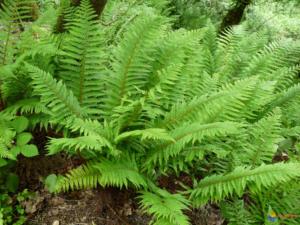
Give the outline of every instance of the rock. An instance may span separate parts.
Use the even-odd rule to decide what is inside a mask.
[[[64,199],[59,197],[55,197],[50,200],[50,204],[53,206],[57,206],[61,205],[65,203]]]
[[[132,209],[130,205],[130,204],[127,203],[124,205],[124,209],[123,214],[126,216],[128,216],[132,215]]]
[[[45,198],[44,196],[41,196],[37,194],[33,198],[28,200],[21,203],[22,205],[25,209],[26,214],[32,214],[36,212]]]
[[[53,209],[51,214],[53,215],[51,216],[57,216],[59,214],[59,210],[57,209]]]
[[[54,225],[60,225],[60,222],[57,220],[56,220],[51,224]]]

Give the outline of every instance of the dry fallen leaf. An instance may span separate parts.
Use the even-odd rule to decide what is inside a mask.
[[[61,223],[57,220],[53,222],[52,225],[59,225]]]

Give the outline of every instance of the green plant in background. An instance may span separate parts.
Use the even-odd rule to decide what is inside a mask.
[[[219,26],[226,12],[230,7],[233,1],[229,0],[218,1],[214,0],[191,0],[193,1],[187,0],[176,0],[174,1],[170,1],[169,7],[171,8],[171,13],[177,18],[174,26],[177,28],[183,27],[189,29],[195,29],[205,27],[208,21],[210,21],[217,26]]]
[[[29,122],[27,118],[21,116],[13,118],[7,118],[3,115],[1,115],[0,120],[0,224],[7,225],[11,224],[15,225],[19,225],[23,224],[26,220],[25,213],[23,207],[19,204],[27,198],[28,198],[29,194],[26,190],[20,193],[18,193],[17,198],[18,203],[16,205],[11,196],[13,194],[17,192],[19,184],[19,178],[13,171],[13,167],[17,159],[18,155],[22,154],[23,156],[28,157],[32,157],[38,155],[38,150],[36,146],[30,143],[32,136],[31,134],[25,131],[28,127]]]
[[[26,119],[15,115],[26,115],[32,128],[42,127],[62,131],[63,138],[50,138],[47,147],[50,155],[64,151],[71,155],[80,154],[88,162],[64,175],[50,175],[45,181],[48,191],[56,192],[87,188],[114,186],[120,188],[134,188],[140,193],[139,198],[142,210],[153,216],[152,225],[184,225],[190,223],[185,213],[189,208],[202,206],[213,202],[221,206],[224,216],[232,224],[257,224],[265,222],[270,208],[279,213],[293,213],[299,198],[299,159],[297,149],[300,122],[299,118],[300,88],[298,81],[300,44],[292,40],[268,42],[269,37],[260,32],[249,32],[242,25],[228,30],[220,37],[214,25],[209,24],[198,30],[188,31],[184,29],[172,30],[173,26],[193,28],[201,23],[177,25],[173,16],[169,17],[168,1],[118,1],[108,3],[107,10],[98,19],[89,0],[82,0],[79,8],[67,4],[51,8],[59,18],[63,15],[64,32],[58,32],[54,29],[57,18],[52,18],[49,29],[46,20],[48,14],[29,24],[24,23],[25,29],[16,40],[19,46],[10,61],[3,65],[4,75],[1,79],[1,93],[6,107],[0,114],[5,132],[5,152],[34,156],[38,151],[27,151],[31,135],[13,124],[22,124]],[[182,174],[187,174],[194,184],[183,184],[172,193],[159,186],[158,179],[164,175],[174,176],[176,180]],[[284,224],[297,224],[299,217],[291,221],[282,220]],[[29,40],[36,44],[34,49],[28,47]],[[284,154],[288,156],[287,162],[279,158]],[[116,13],[121,5],[123,13]],[[232,213],[237,208],[241,214]],[[44,30],[37,29],[42,25]]]
[[[268,35],[270,39],[287,38],[291,38],[296,40],[299,36],[299,32],[300,18],[299,16],[300,12],[299,1],[295,1],[291,0],[292,1],[257,1],[249,7],[246,17],[244,24],[247,28],[253,32],[259,30],[263,31]]]
[[[130,186],[142,191],[141,196],[141,207],[154,216],[152,224],[189,224],[188,220],[183,211],[190,206],[198,207],[209,202],[218,202],[245,194],[254,201],[259,199],[255,194],[272,188],[279,185],[289,185],[298,179],[299,164],[292,154],[289,163],[272,163],[273,159],[279,150],[278,146],[286,138],[284,132],[289,129],[297,129],[299,123],[295,113],[299,103],[297,96],[300,88],[297,82],[299,47],[296,43],[269,43],[258,34],[250,34],[241,27],[228,31],[225,36],[219,39],[213,25],[197,31],[171,31],[169,20],[147,7],[126,29],[118,42],[106,52],[100,26],[88,1],[83,1],[67,25],[68,29],[62,41],[61,49],[58,55],[58,66],[53,75],[35,65],[25,64],[32,80],[33,95],[39,97],[41,102],[50,112],[50,124],[62,127],[67,131],[65,137],[51,139],[48,144],[49,154],[55,154],[63,150],[71,154],[79,153],[90,162],[72,171],[64,177],[53,175],[45,181],[52,191],[54,182],[57,191],[95,187],[98,185],[125,188]],[[194,185],[182,193],[173,194],[159,188],[156,180],[163,174],[178,175],[182,172],[187,173],[194,181]],[[113,52],[112,58],[106,55]],[[199,176],[204,178],[198,181]]]
[[[0,125],[1,128],[0,133],[0,145],[1,165],[5,165],[5,159],[16,160],[18,155],[21,154],[26,157],[33,157],[38,155],[38,150],[36,146],[28,143],[33,139],[31,133],[24,131],[28,128],[29,122],[27,118],[21,116],[15,118],[11,120],[2,120],[1,118]]]
[[[7,194],[0,193],[0,225],[21,225],[25,223],[26,221],[25,210],[23,204],[25,201],[34,197],[33,193],[31,193],[26,189],[21,192],[18,193],[16,197],[16,202],[14,202],[12,198]]]

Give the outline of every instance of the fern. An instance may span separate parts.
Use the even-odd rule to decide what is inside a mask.
[[[87,0],[84,0],[76,12],[73,19],[67,24],[69,34],[67,36],[63,42],[62,50],[59,59],[60,65],[59,72],[59,76],[64,82],[67,88],[73,92],[75,97],[77,98],[80,105],[89,109],[89,113],[93,114],[98,107],[99,99],[99,87],[104,75],[99,71],[103,71],[102,62],[104,58],[101,49],[102,37],[93,9]]]
[[[64,177],[58,177],[58,179],[56,185],[56,190],[57,192],[70,190],[81,189],[89,187],[90,188],[94,188],[98,185],[99,181],[101,175],[99,173],[95,167],[94,169],[94,165],[93,163],[89,163],[73,170],[68,174]]]
[[[113,72],[109,78],[107,83],[108,87],[107,99],[105,101],[106,108],[107,112],[111,111],[115,107],[120,106],[128,95],[138,95],[138,89],[142,88],[145,84],[148,78],[148,74],[151,68],[148,64],[152,61],[149,55],[153,54],[152,46],[154,45],[154,38],[160,36],[161,30],[158,28],[162,26],[163,18],[155,16],[145,19],[141,19],[132,27],[119,45],[119,47],[115,50],[114,59],[112,63]]]
[[[43,20],[38,21],[23,32],[18,42],[17,54],[7,54],[1,78],[1,91],[6,107],[0,116],[11,117],[21,114],[28,116],[32,127],[40,126],[60,131],[58,138],[49,138],[47,149],[50,155],[64,151],[71,155],[79,154],[86,160],[84,164],[59,177],[56,186],[56,192],[87,188],[104,187],[133,188],[141,193],[141,208],[154,217],[151,224],[190,224],[185,212],[188,208],[214,202],[230,202],[229,206],[240,209],[245,217],[227,219],[234,225],[240,220],[249,224],[261,221],[266,213],[265,201],[260,192],[266,193],[279,185],[289,186],[298,181],[298,156],[294,153],[296,138],[299,134],[299,87],[297,76],[299,69],[297,60],[300,55],[299,46],[296,42],[283,43],[279,41],[269,43],[266,37],[258,33],[250,33],[241,26],[229,29],[221,36],[211,23],[203,29],[188,31],[184,29],[172,30],[174,18],[166,17],[168,10],[168,1],[111,2],[98,21],[89,0],[83,0],[78,8],[63,4],[55,13],[64,21],[63,33],[52,32],[48,27],[43,31],[34,28],[38,24],[44,24]],[[182,185],[187,191],[172,193],[162,190],[158,181],[161,175],[174,176],[176,181],[182,172],[195,182],[193,187]],[[290,162],[273,164],[277,156],[282,151],[285,141],[290,141],[289,154]],[[277,192],[270,196],[274,209],[282,209],[277,200],[281,195]],[[10,148],[6,142],[0,153],[5,157]],[[29,40],[33,40],[37,48],[30,49]],[[125,14],[115,15],[120,6]],[[243,200],[242,196],[250,198],[249,202]],[[252,217],[258,210],[259,218]]]
[[[190,193],[190,197],[194,204],[198,206],[202,205],[206,203],[210,200],[214,201],[218,201],[235,194],[242,195],[246,187],[250,187],[250,189],[260,190],[263,188],[268,188],[277,185],[278,183],[282,183],[287,182],[298,177],[299,175],[297,171],[299,168],[299,164],[295,163],[291,163],[287,164],[279,163],[280,164],[268,165],[263,165],[254,169],[239,167],[232,172],[225,175],[215,175],[207,177],[202,180],[196,185],[195,189],[189,191]]]
[[[252,217],[251,219],[251,213],[245,209],[245,204],[243,200],[234,199],[232,202],[227,202],[221,203],[221,205],[222,215],[229,221],[229,225],[236,225],[243,224],[248,225],[255,224],[255,219],[254,221]]]
[[[245,138],[244,145],[242,146],[240,151],[234,153],[235,160],[234,160],[237,165],[239,161],[243,165],[260,165],[263,163],[270,163],[275,155],[277,151],[278,145],[282,139],[280,135],[280,115],[278,112],[262,119],[255,123],[250,127],[249,127],[246,135],[241,135],[240,139],[241,138]]]
[[[91,136],[85,136],[73,138],[67,138],[53,139],[49,142],[49,146],[48,150],[50,155],[52,155],[64,150],[75,151],[97,151],[101,152],[102,151],[104,147],[111,147],[111,144],[104,138],[100,136],[95,136],[89,135]]]
[[[89,187],[96,187],[98,183],[102,186],[107,186],[126,187],[130,184],[138,188],[147,186],[147,182],[143,175],[139,173],[136,162],[132,159],[125,159],[122,161],[109,161],[104,159],[100,162],[94,162],[80,167],[72,171],[65,177],[61,178],[56,186],[57,191],[64,190],[68,190],[81,189]]]
[[[218,123],[203,124],[203,125],[196,123],[189,125],[185,125],[176,129],[170,135],[174,138],[175,142],[171,142],[163,144],[159,146],[155,146],[152,154],[150,153],[146,164],[154,162],[154,163],[158,161],[161,165],[163,161],[167,161],[170,157],[178,155],[183,148],[189,143],[193,143],[200,142],[205,138],[210,138],[218,136],[225,136],[229,134],[234,134],[238,132],[238,128],[242,125],[236,123],[226,122],[216,122]]]
[[[26,65],[33,79],[33,84],[34,90],[37,95],[41,93],[43,97],[41,100],[51,111],[53,114],[53,118],[60,121],[68,117],[74,116],[80,118],[84,117],[85,114],[80,105],[78,101],[74,96],[72,92],[66,88],[62,81],[57,82],[50,74],[43,71],[31,65]]]
[[[14,62],[14,54],[16,54],[17,50],[15,47],[17,41],[20,37],[21,30],[19,29],[24,29],[24,21],[33,17],[33,5],[36,4],[35,0],[27,0],[23,1],[19,0],[5,0],[2,6],[2,10],[0,12],[0,20],[2,25],[0,31],[0,39],[2,44],[0,46],[0,65],[5,65]]]
[[[167,225],[171,224],[182,225],[189,225],[188,217],[181,212],[188,209],[188,201],[182,195],[178,194],[171,194],[164,190],[159,189],[154,192],[156,193],[146,192],[142,192],[142,195],[140,196],[142,208],[143,209],[150,214],[155,216],[155,220],[152,220],[151,224],[156,225]]]

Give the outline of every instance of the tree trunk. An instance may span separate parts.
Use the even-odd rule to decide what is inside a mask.
[[[91,3],[95,11],[98,16],[99,17],[103,11],[107,2],[107,0],[90,0]],[[65,24],[64,13],[62,12],[60,16],[57,18],[57,22],[55,28],[55,32],[57,33],[61,33],[65,32]],[[72,0],[71,3],[72,6],[79,6],[81,2],[81,0]]]
[[[103,11],[105,6],[107,2],[107,0],[90,0],[91,4],[92,4],[95,11],[98,16],[100,16],[102,12]],[[77,6],[79,6],[81,2],[81,0],[72,0],[72,5]]]
[[[231,26],[239,24],[241,21],[245,10],[247,6],[251,4],[252,0],[237,0],[237,1],[234,7],[228,11],[221,24],[220,31],[225,31],[223,30]]]

